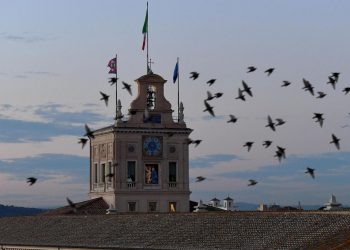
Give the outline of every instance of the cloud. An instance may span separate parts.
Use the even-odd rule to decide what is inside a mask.
[[[231,154],[212,154],[214,155],[209,155],[198,157],[194,159],[190,160],[189,164],[191,169],[196,168],[200,168],[215,167],[216,164],[224,162],[230,162],[230,161],[238,159],[239,158],[235,155]]]

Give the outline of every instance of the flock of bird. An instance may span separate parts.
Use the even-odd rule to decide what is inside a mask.
[[[217,93],[213,95],[210,91],[207,91],[207,97],[204,101],[204,108],[203,112],[207,112],[213,117],[215,117],[214,107],[210,105],[210,101],[223,95],[222,93]],[[246,93],[249,97],[253,97],[253,93],[250,86],[246,82],[242,80],[242,87],[238,87],[238,96],[234,98],[242,101],[246,101]],[[277,127],[282,125],[287,122],[281,118],[277,118],[273,119],[270,115],[267,115],[267,122],[266,126],[275,132]],[[340,73],[338,72],[334,72],[329,75],[327,84],[331,84],[332,88],[335,90],[338,82]],[[276,157],[280,163],[286,157],[286,148],[277,145],[274,157]],[[314,97],[314,86],[307,80],[304,78],[302,79],[303,85],[302,89],[309,92]],[[314,113],[312,118],[322,127],[325,119],[322,113]],[[334,134],[332,134],[330,143],[335,145],[336,149],[340,151],[340,139]],[[307,166],[305,173],[310,175],[314,180],[315,176],[315,169]],[[236,123],[239,119],[234,115],[229,113],[229,119],[226,123]],[[254,143],[253,141],[248,141],[243,144],[243,147],[246,147],[248,152],[250,151]],[[194,80],[198,79],[200,74],[194,71],[190,73],[190,78]],[[261,144],[266,148],[270,147],[273,141],[269,140],[266,140]],[[275,68],[270,68],[264,71],[268,77],[274,72]],[[246,73],[251,73],[257,70],[257,67],[253,66],[249,66]],[[316,98],[320,99],[325,97],[327,94],[321,91],[317,91],[318,96]],[[253,186],[259,182],[251,178],[247,186]],[[281,87],[288,87],[292,83],[289,81],[283,81]],[[207,177],[199,176],[196,178],[196,182],[200,182],[204,181]],[[345,87],[342,91],[346,96],[350,91],[350,87]],[[211,79],[206,83],[210,86],[215,83],[216,79]],[[194,140],[197,141],[196,146],[203,140]],[[190,143],[194,142],[193,140],[189,139]]]

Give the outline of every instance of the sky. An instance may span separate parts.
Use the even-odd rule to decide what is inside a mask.
[[[189,1],[149,0],[149,50],[153,72],[168,80],[165,86],[165,96],[177,111],[177,86],[171,82],[177,56],[180,61],[180,99],[183,103],[186,125],[193,130],[190,138],[203,140],[198,147],[190,146],[190,178],[191,200],[207,202],[214,197],[223,199],[229,195],[236,202],[294,205],[300,201],[302,205],[324,204],[334,193],[340,203],[350,206],[350,93],[346,95],[342,90],[350,85],[350,35],[348,31],[350,2],[345,0],[282,0],[193,0]],[[110,105],[115,103],[114,90],[108,82],[107,62],[118,53],[118,76],[136,91],[134,80],[146,73],[146,52],[141,50],[143,25],[146,9],[146,1],[78,0],[74,1],[18,0],[4,0],[1,5],[0,16],[0,204],[36,207],[52,207],[65,205],[65,196],[77,201],[86,200],[88,191],[89,150],[77,144],[78,137],[83,136],[85,122],[95,129],[113,124],[114,105],[105,106],[100,99],[99,90],[111,95]],[[203,110],[207,91],[224,93],[222,97],[210,101],[215,113],[215,119]],[[254,97],[246,96],[246,102],[236,99],[243,80],[251,87]],[[126,114],[133,97],[119,86],[118,95]],[[286,123],[273,131],[266,127],[268,116],[285,119]],[[341,72],[335,91],[327,81],[331,72]],[[286,158],[280,162],[274,157],[277,146],[286,147]],[[315,97],[303,90],[303,77],[315,87]],[[325,120],[322,128],[312,119],[313,113],[323,113]],[[332,133],[340,138],[340,150],[330,143]],[[35,175],[39,181],[30,188],[25,179]],[[315,169],[315,180],[305,173],[307,166]],[[189,78],[191,70],[199,72],[199,77],[196,81]],[[227,123],[230,113],[239,119],[235,124]],[[263,140],[272,140],[273,144],[266,150],[262,145]],[[249,153],[243,145],[248,141],[255,141]],[[257,180],[257,186],[247,186],[249,178]],[[205,182],[195,182],[195,176],[206,176]],[[210,87],[205,83],[212,77],[218,80]],[[316,98],[318,90],[328,94],[322,99]],[[256,72],[247,73],[247,66],[257,66]],[[269,77],[264,71],[272,67],[276,69]],[[292,83],[287,87],[280,87],[285,79]]]

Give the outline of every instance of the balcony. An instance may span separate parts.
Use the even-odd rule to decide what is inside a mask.
[[[177,185],[177,182],[169,182],[168,185],[169,189],[176,189]]]
[[[132,189],[136,187],[136,182],[130,181],[132,182],[127,182],[127,187],[130,189]]]

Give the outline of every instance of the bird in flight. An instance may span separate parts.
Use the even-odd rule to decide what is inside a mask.
[[[243,145],[243,147],[247,147],[248,153],[250,151],[252,146],[254,142],[249,141],[247,142]]]
[[[211,93],[210,91],[207,91],[207,99],[205,100],[209,101],[214,99],[215,98]]]
[[[281,87],[286,87],[290,85],[292,83],[288,81],[283,81],[283,85],[282,83]]]
[[[272,143],[272,141],[270,140],[265,140],[262,145],[266,147],[264,148],[268,148]]]
[[[280,163],[283,157],[284,159],[286,158],[285,153],[285,151],[286,149],[279,146],[277,146],[277,151],[275,151],[276,155],[275,153],[275,157],[277,157],[279,161]]]
[[[247,73],[254,72],[257,68],[253,66],[250,66],[246,68],[248,69]]]
[[[318,93],[318,96],[315,98],[320,98],[320,99],[325,97],[327,94],[321,91],[316,92]]]
[[[275,130],[275,123],[273,123],[272,119],[269,114],[267,118],[268,120],[268,124],[264,127],[270,127],[274,132]]]
[[[339,143],[340,139],[338,138],[333,134],[332,135],[332,141],[329,143],[334,143],[334,144],[338,150],[340,150],[340,146]]]
[[[109,78],[109,83],[111,83],[111,86],[117,83],[117,80],[120,78],[113,77],[111,78]]]
[[[106,106],[108,106],[109,95],[106,94],[100,91],[101,96],[102,96],[100,100],[104,100]]]
[[[338,80],[333,77],[333,76],[329,76],[328,79],[329,79],[327,83],[327,84],[331,84],[333,88],[334,89],[335,89],[337,81]]]
[[[307,171],[305,173],[311,174],[309,175],[314,179],[315,178],[315,174],[314,173],[315,169],[307,167]]]
[[[128,94],[132,95],[131,85],[123,81],[122,82],[122,83],[124,87],[121,89],[125,89],[130,93]]]
[[[280,126],[286,123],[286,121],[284,121],[284,120],[280,118],[277,118],[275,119],[277,123],[274,125],[279,126]]]
[[[346,87],[341,91],[345,93],[345,95],[349,93],[350,91],[350,87]]]
[[[27,180],[27,184],[28,182],[30,186],[36,183],[37,179],[38,178],[32,177],[28,177]]]
[[[94,138],[93,132],[91,130],[88,126],[89,125],[85,124],[85,128],[86,134],[83,136],[86,136],[90,138],[90,139],[93,138]]]
[[[242,80],[243,90],[245,92],[250,96],[252,97],[253,95],[251,91],[251,88],[245,83],[246,82]]]
[[[210,86],[215,83],[216,79],[209,79],[211,80],[207,81],[207,85],[208,83],[209,85]],[[197,75],[197,77],[198,77],[198,76]]]
[[[199,73],[194,71],[189,73],[191,74],[190,79],[191,77],[194,81],[195,80],[199,77]]]
[[[313,87],[314,88],[309,81],[303,78],[304,87],[302,89],[306,90],[304,91],[308,91],[312,94],[310,95],[314,95]]]
[[[75,213],[76,214],[77,213],[77,209],[75,203],[73,203],[67,196],[66,199],[70,207],[72,208],[74,214]]]
[[[205,108],[203,111],[203,112],[208,111],[210,114],[211,115],[214,117],[215,117],[214,110],[213,112],[213,107],[211,106],[210,105],[206,100],[204,100]]]
[[[197,176],[196,178],[196,182],[200,182],[205,180],[207,178],[202,176]]]
[[[234,115],[230,114],[229,117],[230,115],[230,120],[227,121],[227,123],[233,122],[232,123],[238,122],[237,121],[237,119]]]
[[[222,92],[218,92],[214,94],[215,99],[216,98],[220,98],[223,94]]]
[[[243,92],[239,87],[238,92],[238,97],[234,98],[236,99],[240,99],[244,101],[245,101],[245,95],[244,97]]]
[[[256,180],[250,179],[249,182],[248,186],[253,186],[257,184],[258,182]]]
[[[273,73],[274,69],[275,68],[270,68],[266,70],[265,73],[267,73],[267,76],[269,76]]]
[[[81,144],[82,144],[82,150],[86,144],[88,140],[89,139],[83,138],[79,138],[79,139],[78,143]]]
[[[201,140],[194,140],[190,143],[195,144],[195,148],[196,147],[203,141]]]
[[[314,122],[318,122],[320,125],[321,128],[323,125],[324,118],[323,117],[323,113],[314,113],[314,117],[313,115],[312,119],[316,119],[317,120]]]

